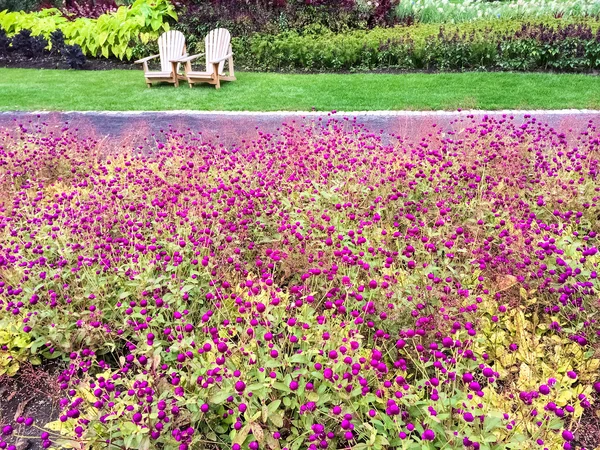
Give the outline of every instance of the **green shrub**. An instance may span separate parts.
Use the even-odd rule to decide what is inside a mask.
[[[63,30],[67,44],[79,44],[86,56],[97,57],[116,57],[120,59],[130,59],[136,55],[136,47],[156,40],[159,34],[169,29],[168,19],[177,19],[177,15],[168,0],[136,0],[130,7],[122,6],[114,13],[104,14],[97,19],[79,18],[70,22],[58,9],[47,9],[33,13],[0,11],[0,27],[6,30],[8,35],[14,35],[22,29],[30,29],[33,35],[44,35],[47,39],[51,33],[58,29]]]
[[[0,0],[0,11],[4,10],[15,11],[31,11],[36,10],[40,7],[41,0]]]
[[[390,69],[409,70],[534,70],[587,71],[599,67],[600,40],[598,36],[599,23],[591,19],[559,19],[549,18],[530,23],[515,21],[485,21],[457,25],[421,24],[409,27],[379,28],[371,30],[357,30],[345,33],[336,33],[323,29],[319,33],[289,32],[274,35],[258,34],[248,38],[234,39],[233,44],[238,64],[246,69],[261,70],[325,71]]]

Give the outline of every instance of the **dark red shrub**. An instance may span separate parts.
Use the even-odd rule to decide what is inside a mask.
[[[61,9],[66,16],[75,19],[80,17],[93,18],[97,18],[101,15],[110,12],[116,11],[118,6],[114,0],[66,0],[64,5]]]
[[[192,45],[200,41],[210,29],[217,27],[226,27],[234,36],[241,37],[250,36],[255,33],[275,34],[288,31],[303,31],[320,27],[336,32],[346,31],[350,29],[362,29],[393,24],[393,9],[398,0],[382,0],[366,12],[355,0],[178,0],[173,3],[178,9],[179,21],[177,28],[190,36]]]

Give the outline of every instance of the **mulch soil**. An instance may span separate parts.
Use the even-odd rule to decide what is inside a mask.
[[[587,450],[593,450],[600,449],[600,394],[594,394],[594,401],[590,408],[585,409],[575,433],[575,439],[573,443],[576,447],[574,448],[584,448]]]
[[[15,445],[17,450],[42,450],[42,442],[39,437],[45,424],[58,419],[59,408],[58,403],[60,390],[56,381],[57,377],[58,367],[55,363],[45,363],[44,365],[36,367],[26,364],[22,365],[18,373],[13,377],[0,376],[0,425],[11,423],[15,429],[14,434],[7,439],[3,438],[9,444]],[[29,428],[17,424],[16,419],[20,416],[34,418],[34,426]],[[25,436],[18,437],[14,435]]]
[[[41,57],[30,58],[14,53],[9,53],[8,55],[0,56],[0,68],[19,68],[42,69],[69,69],[68,65],[60,55],[45,55]],[[128,61],[121,61],[117,59],[97,58],[88,58],[82,70],[103,70],[130,69],[141,70],[141,66]]]
[[[20,68],[43,69],[68,69],[70,68],[63,58],[59,55],[46,54],[40,57],[29,58],[11,51],[8,55],[0,55],[0,68]],[[388,68],[390,69],[376,69],[361,71],[356,71],[342,70],[338,71],[292,70],[288,69],[282,70],[272,70],[269,72],[289,74],[309,74],[332,73],[342,74],[367,73],[387,74],[440,73],[439,71],[434,69],[422,70],[403,70]],[[124,69],[141,70],[141,65],[135,64],[131,61],[122,61],[115,58],[87,58],[86,63],[82,70],[120,70]],[[159,65],[154,61],[149,62],[150,70],[159,70]],[[245,67],[241,65],[237,68],[244,71],[257,71],[256,67]],[[600,75],[600,71],[596,70],[590,70],[587,74],[596,76]],[[488,69],[486,72],[501,72],[501,70]],[[555,73],[549,70],[544,71],[536,71],[542,73]],[[445,71],[449,73],[459,73],[462,71]]]

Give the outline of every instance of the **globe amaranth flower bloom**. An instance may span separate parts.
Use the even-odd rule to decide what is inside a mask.
[[[436,436],[434,431],[430,429],[425,429],[421,436],[422,440],[432,441],[435,439],[435,435]]]
[[[573,440],[574,437],[572,432],[568,430],[564,429],[562,433],[562,437],[565,441],[569,441]]]

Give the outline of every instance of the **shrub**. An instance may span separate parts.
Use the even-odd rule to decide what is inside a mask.
[[[249,37],[256,33],[275,34],[288,31],[318,30],[322,28],[336,32],[358,29],[371,28],[377,25],[389,25],[393,23],[392,17],[394,2],[390,0],[384,0],[372,3],[365,0],[324,0],[320,1],[288,0],[271,1],[257,0],[246,1],[238,0],[191,0],[178,2],[179,21],[176,27],[190,37],[192,46],[206,35],[212,28],[224,27],[230,30],[233,36],[242,38]]]
[[[581,134],[548,127],[528,116],[522,125],[505,116],[496,120],[486,117],[456,123],[457,132],[444,133],[433,126],[421,141],[398,138],[389,143],[350,120],[285,124],[277,135],[263,134],[232,149],[175,131],[157,135],[154,146],[114,152],[96,140],[20,129],[0,135],[0,302],[4,350],[62,359],[60,416],[42,435],[43,445],[92,449],[153,448],[309,449],[326,448],[387,449],[483,448],[491,450],[576,447],[579,418],[592,414],[599,392],[598,239],[600,145],[595,124]],[[3,429],[6,441],[14,431],[8,423]],[[32,424],[21,416],[15,426]]]
[[[5,31],[4,30],[0,28],[0,56],[4,56],[4,55],[8,54],[10,43],[11,45],[11,39],[7,36]]]
[[[11,39],[7,38],[3,30],[0,30],[0,56],[4,56],[13,51],[28,58],[40,58],[45,56],[47,52],[48,42],[43,36],[32,36],[30,30],[22,30]],[[82,69],[86,63],[86,59],[81,49],[78,45],[65,45],[64,40],[64,36],[59,29],[51,33],[51,53],[54,55],[61,55],[68,67],[72,69]],[[6,46],[2,47],[2,42],[6,42]]]
[[[42,36],[32,36],[30,30],[22,30],[12,38],[11,48],[18,53],[26,57],[31,58],[41,56],[44,52],[48,44],[47,40]]]
[[[61,8],[65,15],[72,20],[83,17],[88,18],[97,18],[104,14],[113,13],[119,8],[115,0],[107,0],[81,1],[73,1]]]
[[[37,10],[40,6],[42,0],[0,0],[0,11],[8,10],[9,11],[33,11]]]
[[[526,70],[587,71],[598,68],[598,52],[600,48],[600,37],[597,21],[568,22],[549,20],[536,23],[508,22],[483,22],[476,24],[450,26],[440,25],[421,25],[334,34],[326,31],[313,35],[290,32],[277,35],[257,35],[247,39],[233,39],[238,65],[255,70],[269,70],[324,71],[390,69],[411,70]]]
[[[61,49],[61,53],[63,56],[68,66],[72,69],[82,69],[86,63],[86,59],[83,53],[81,48],[77,45],[66,45]]]
[[[64,36],[63,32],[59,29],[54,31],[50,34],[50,39],[51,49],[53,53],[60,53],[65,46]]]
[[[178,18],[168,0],[136,0],[131,7],[122,6],[116,12],[104,14],[97,19],[79,18],[71,22],[57,9],[46,9],[36,13],[17,13],[0,12],[0,27],[4,28],[9,36],[17,33],[22,29],[30,29],[33,35],[41,35],[48,37],[53,31],[60,29],[64,34],[67,43],[71,45],[78,44],[86,55],[91,56],[116,57],[120,59],[132,59],[137,43],[146,44],[150,41],[155,41],[160,33],[169,29],[168,20]]]

